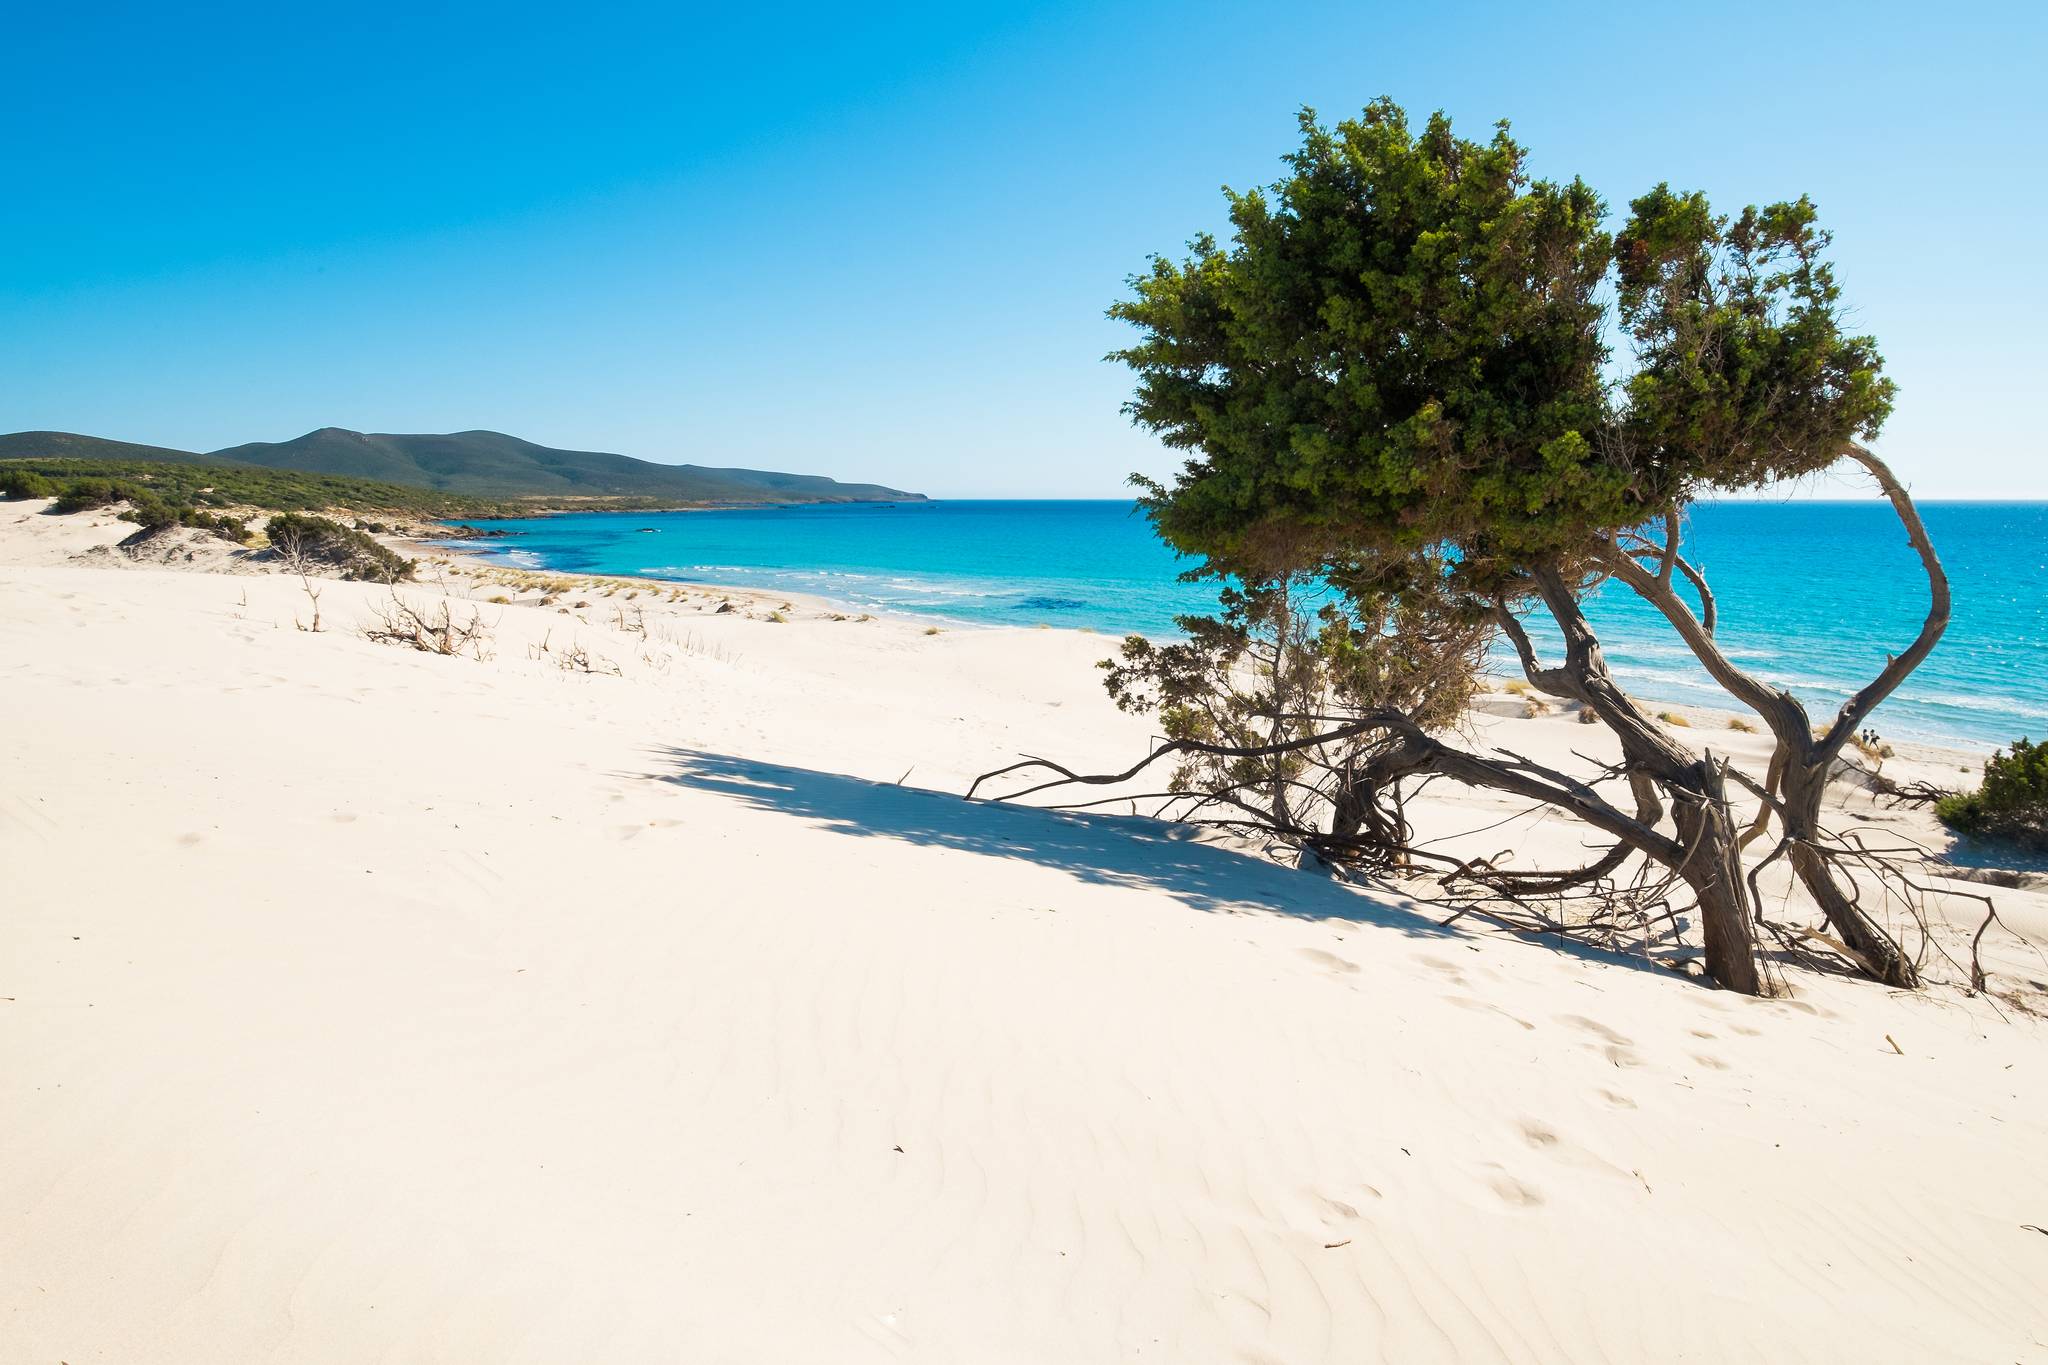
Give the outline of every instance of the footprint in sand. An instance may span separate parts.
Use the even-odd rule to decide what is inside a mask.
[[[1563,1165],[1616,1178],[1627,1179],[1630,1175],[1594,1151],[1559,1134],[1545,1123],[1534,1118],[1524,1116],[1517,1124],[1520,1134],[1529,1147],[1544,1154],[1547,1159]],[[1625,1107],[1634,1108],[1633,1104],[1624,1100]],[[1534,1202],[1542,1202],[1539,1194]]]
[[[1326,1214],[1339,1220],[1351,1220],[1359,1217],[1358,1210],[1353,1205],[1326,1195],[1316,1194],[1316,1198],[1322,1205]]]
[[[1354,973],[1360,970],[1355,963],[1336,955],[1317,948],[1305,948],[1300,950],[1302,956],[1337,973]]]
[[[1594,1092],[1613,1107],[1632,1110],[1638,1108],[1636,1102],[1627,1096],[1604,1088],[1598,1088]]]
[[[1509,1207],[1530,1208],[1541,1206],[1545,1201],[1540,1192],[1508,1174],[1502,1169],[1487,1177],[1487,1185]]]
[[[1607,1060],[1616,1067],[1633,1067],[1641,1065],[1641,1057],[1633,1051],[1631,1040],[1598,1021],[1580,1015],[1572,1014],[1558,1017],[1559,1021],[1594,1035],[1608,1044],[1602,1051]]]
[[[1308,1204],[1299,1229],[1304,1236],[1314,1238],[1326,1249],[1333,1250],[1348,1244],[1362,1232],[1358,1226],[1364,1219],[1358,1207],[1347,1201],[1324,1193],[1311,1187],[1306,1187],[1301,1191]],[[1382,1198],[1381,1191],[1369,1185],[1358,1187],[1373,1199]]]
[[[1600,1022],[1577,1014],[1558,1016],[1559,1022],[1567,1024],[1586,1032],[1594,1034],[1607,1042],[1626,1046],[1631,1044],[1632,1040],[1622,1035]]]
[[[1512,1014],[1498,1005],[1474,997],[1464,996],[1445,997],[1448,1002],[1464,1009],[1498,1014],[1526,1030],[1533,1031],[1536,1026],[1532,1023]]]

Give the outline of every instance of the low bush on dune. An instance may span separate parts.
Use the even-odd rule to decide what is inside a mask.
[[[344,578],[387,583],[409,580],[414,574],[415,562],[405,559],[361,531],[320,516],[289,512],[272,516],[264,529],[274,552],[292,568],[304,569],[316,566],[337,569]]]
[[[202,509],[186,509],[181,518],[183,525],[212,532],[223,539],[238,543],[246,541],[250,534],[247,523],[242,518],[210,512]]]
[[[146,533],[170,529],[180,524],[183,511],[152,493],[144,491],[130,492],[128,509],[120,514],[121,519],[137,523]]]
[[[32,470],[11,469],[0,471],[0,498],[12,500],[49,498],[56,494],[56,486],[47,478]]]
[[[247,525],[242,519],[171,502],[151,489],[114,480],[84,479],[68,483],[58,494],[51,511],[62,514],[95,509],[125,502],[127,506],[118,518],[138,525],[148,534],[183,526],[209,531],[229,541],[240,542],[248,537]],[[45,496],[49,494],[24,494],[20,496]],[[0,482],[11,476],[0,475]]]
[[[247,540],[249,533],[246,522],[239,518],[188,507],[175,506],[146,491],[130,492],[128,509],[119,514],[120,519],[136,523],[146,536],[180,527],[210,532],[219,538],[237,544]]]
[[[136,524],[147,534],[183,526],[210,532],[229,542],[239,543],[249,538],[247,523],[239,518],[172,501],[151,487],[115,479],[91,477],[72,480],[57,488],[35,471],[9,470],[0,473],[0,495],[23,498],[56,496],[50,511],[59,514],[69,514],[127,503],[119,518]]]
[[[98,508],[128,499],[134,491],[126,485],[113,480],[98,478],[83,478],[66,483],[58,493],[51,511],[62,515]]]
[[[2034,744],[2022,737],[2009,751],[2001,750],[1985,763],[1983,784],[1975,792],[1949,794],[1936,803],[1935,812],[1946,825],[1965,834],[2015,843],[2033,849],[2048,849],[2048,743]]]

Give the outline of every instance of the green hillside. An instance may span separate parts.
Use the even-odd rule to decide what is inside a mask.
[[[266,466],[430,488],[449,494],[490,497],[673,499],[678,502],[816,502],[920,500],[920,495],[872,484],[849,484],[821,476],[655,463],[619,454],[550,448],[501,433],[480,430],[448,434],[375,434],[325,427],[287,442],[247,444],[212,452],[216,458]]]
[[[64,459],[110,461],[144,461],[154,463],[214,463],[213,457],[193,452],[65,432],[45,431],[25,431],[0,435],[0,460],[31,459]]]
[[[20,493],[13,480],[23,475],[39,476],[47,488],[25,496],[48,496],[66,491],[83,482],[108,485],[99,501],[132,501],[152,497],[172,507],[215,509],[250,507],[271,511],[343,511],[387,513],[430,520],[520,515],[538,510],[533,502],[452,495],[429,489],[358,478],[315,474],[202,459],[177,461],[105,457],[25,457],[0,454],[0,498]]]
[[[618,454],[550,448],[501,433],[480,430],[447,434],[368,434],[330,426],[286,442],[255,442],[203,454],[64,432],[36,431],[0,435],[0,460],[79,460],[100,464],[133,463],[254,467],[425,490],[459,500],[515,500],[545,506],[629,506],[640,508],[694,504],[899,501],[922,501],[922,495],[873,484],[843,483],[828,477],[746,469],[661,464]]]

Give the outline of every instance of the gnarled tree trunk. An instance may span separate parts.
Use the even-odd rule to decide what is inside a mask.
[[[1823,849],[1820,816],[1832,756],[1820,763],[1788,763],[1782,779],[1782,815],[1786,832],[1786,856],[1793,870],[1839,940],[1858,960],[1858,965],[1872,978],[1903,989],[1918,986],[1918,971],[1897,940],[1855,903]]]
[[[1681,877],[1698,899],[1708,973],[1723,987],[1749,994],[1761,993],[1762,983],[1756,960],[1756,907],[1741,865],[1741,832],[1733,818],[1719,766],[1710,753],[1696,757],[1679,744],[1621,690],[1606,667],[1598,640],[1580,608],[1576,592],[1555,567],[1544,567],[1534,573],[1534,583],[1565,639],[1565,659],[1557,668],[1542,668],[1525,631],[1502,603],[1497,616],[1519,654],[1528,681],[1546,692],[1588,707],[1619,739],[1626,769],[1643,811],[1655,812],[1657,790],[1670,796],[1680,857],[1658,859]]]
[[[1787,861],[1835,934],[1870,977],[1902,988],[1918,985],[1918,971],[1899,943],[1858,904],[1829,853],[1821,818],[1829,773],[1848,740],[1871,712],[1926,658],[1944,632],[1952,610],[1948,579],[1910,496],[1883,461],[1858,444],[1843,453],[1871,473],[1899,519],[1928,579],[1929,610],[1914,641],[1843,705],[1826,732],[1816,735],[1805,707],[1788,691],[1768,685],[1733,664],[1715,643],[1716,603],[1704,575],[1680,556],[1677,512],[1667,514],[1663,545],[1638,538],[1617,548],[1602,565],[1663,614],[1717,683],[1758,714],[1777,743],[1762,796],[1764,804],[1744,843],[1762,834],[1773,814],[1782,823]],[[1692,584],[1702,603],[1697,616],[1673,589],[1674,570]],[[1639,561],[1641,555],[1656,560],[1654,574]]]
[[[1688,853],[1680,874],[1697,898],[1707,973],[1725,988],[1753,995],[1761,993],[1762,986],[1756,958],[1755,928],[1756,912],[1749,883],[1742,872],[1739,832],[1728,805],[1724,781],[1709,759],[1701,764],[1699,801],[1682,803],[1674,810],[1674,821]]]

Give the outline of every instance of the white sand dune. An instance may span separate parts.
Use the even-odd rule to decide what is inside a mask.
[[[105,517],[39,518],[32,503],[0,516],[0,1362],[220,1362],[2032,1361],[2048,1355],[2048,1031],[1993,1001],[1799,976],[1794,999],[1747,1001],[1629,960],[1460,926],[1147,823],[960,802],[968,778],[1025,750],[1117,763],[1144,746],[1146,725],[1109,708],[1090,666],[1107,642],[1081,634],[826,620],[806,605],[788,625],[662,599],[645,638],[612,628],[624,592],[580,610],[486,605],[494,658],[442,658],[368,643],[356,631],[382,590],[327,582],[317,635],[298,580],[73,562],[129,529]],[[1533,752],[1565,752],[1590,732],[1558,719],[1487,721]],[[1525,821],[1487,837],[1555,849],[1576,837],[1559,821]],[[571,644],[617,664],[620,677],[563,670]],[[2039,923],[2039,897],[2009,893],[2009,919]]]

